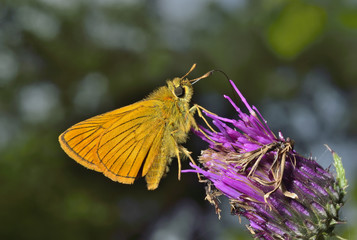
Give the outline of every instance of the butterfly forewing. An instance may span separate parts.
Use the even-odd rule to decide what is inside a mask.
[[[160,114],[159,101],[153,100],[137,103],[138,106],[130,113],[117,120],[108,130],[104,132],[99,141],[97,155],[100,162],[99,166],[101,167],[104,174],[113,180],[125,183],[132,183],[135,179],[141,169],[144,176],[160,150],[164,125],[157,115]],[[144,163],[146,167],[142,168]]]
[[[116,119],[108,113],[107,114],[99,115],[89,119],[81,122],[73,126],[66,131],[60,135],[59,139],[61,146],[68,155],[84,166],[92,170],[101,171],[99,167],[96,164],[97,152],[97,148],[98,142],[100,138],[103,133]]]
[[[97,116],[81,122],[73,126],[63,133],[59,138],[62,147],[68,155],[84,166],[91,169],[102,172],[108,177],[115,181],[129,184],[134,182],[141,169],[141,176],[145,176],[151,166],[153,161],[157,158],[162,147],[162,143],[165,124],[163,119],[157,115],[162,115],[160,106],[161,102],[156,100],[146,100]]]

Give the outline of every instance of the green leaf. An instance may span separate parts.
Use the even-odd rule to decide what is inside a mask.
[[[337,153],[332,150],[329,146],[325,145],[330,152],[332,153],[334,161],[334,164],[336,171],[337,174],[336,179],[340,188],[341,188],[344,192],[348,185],[347,180],[345,174],[345,170],[343,167],[342,160],[338,155]]]
[[[334,160],[334,164],[336,169],[337,175],[337,180],[341,188],[342,189],[346,189],[348,185],[347,182],[345,175],[345,169],[343,167],[341,158],[338,156],[336,152],[332,151],[333,156]]]
[[[289,2],[281,11],[275,19],[271,23],[267,30],[267,39],[270,46],[274,52],[282,58],[291,59],[295,57],[305,49],[309,45],[315,41],[322,34],[326,24],[326,13],[324,9],[318,6],[303,3],[302,1],[295,0]]]
[[[344,26],[350,29],[357,29],[357,9],[347,9],[349,10],[345,10],[339,15],[339,19],[340,21],[343,25]]]

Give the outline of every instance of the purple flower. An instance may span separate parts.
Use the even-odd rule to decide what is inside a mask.
[[[250,222],[248,228],[255,238],[262,239],[322,239],[333,234],[334,227],[339,221],[338,211],[343,204],[343,198],[345,194],[346,182],[337,181],[329,171],[324,169],[313,159],[300,156],[293,148],[294,142],[288,138],[284,138],[281,132],[277,136],[272,132],[263,117],[255,107],[251,107],[232,81],[230,82],[248,110],[249,114],[243,112],[229,97],[225,96],[230,102],[238,113],[238,119],[229,119],[205,112],[219,132],[201,127],[201,131],[195,131],[196,134],[209,143],[209,149],[203,151],[199,159],[203,167],[199,167],[192,164],[193,170],[187,170],[183,172],[197,172],[205,178],[207,199],[214,205],[218,214],[220,213],[218,197],[222,195],[228,196],[233,214],[245,216]]]

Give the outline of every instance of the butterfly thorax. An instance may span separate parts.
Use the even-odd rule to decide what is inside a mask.
[[[158,118],[167,125],[167,129],[176,141],[179,143],[185,142],[187,137],[187,133],[189,132],[192,125],[193,118],[190,112],[190,103],[193,93],[193,89],[191,84],[188,79],[175,78],[172,80],[168,80],[166,86],[161,87],[149,95],[146,99],[158,100],[158,106],[156,114],[159,115]]]

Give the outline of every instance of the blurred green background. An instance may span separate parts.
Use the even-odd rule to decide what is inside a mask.
[[[356,189],[357,149],[357,1],[351,0],[336,1],[270,0],[152,0],[36,0],[32,1],[0,1],[0,239],[249,239],[249,233],[236,217],[230,216],[227,202],[222,197],[223,219],[218,220],[213,207],[205,200],[204,185],[197,182],[195,174],[183,174],[181,182],[177,180],[177,161],[173,161],[170,172],[156,191],[147,191],[144,179],[140,179],[133,185],[124,185],[110,181],[101,174],[84,168],[68,157],[61,149],[57,140],[59,134],[72,125],[87,118],[140,100],[156,88],[165,84],[166,79],[184,75],[194,62],[198,64],[190,78],[197,77],[212,69],[221,69],[233,79],[250,103],[256,105],[275,132],[281,130],[284,135],[295,139],[297,151],[306,156],[313,156],[325,167],[332,165],[332,156],[322,144],[327,144],[342,157],[349,182],[348,202],[341,214],[347,223],[339,225],[337,233],[348,239],[357,239],[357,193]],[[195,85],[194,102],[226,117],[234,117],[234,110],[222,96],[233,92],[223,75],[215,74]],[[186,146],[196,157],[207,145],[192,134]],[[190,168],[186,160],[182,169]]]

